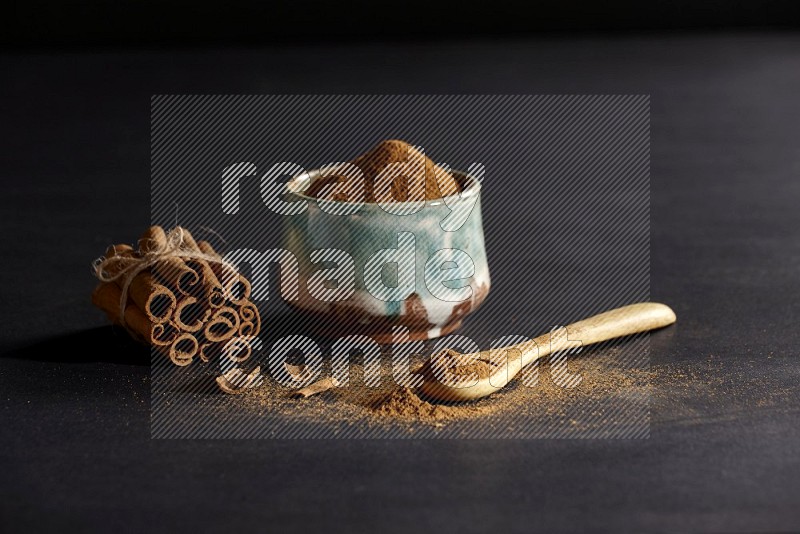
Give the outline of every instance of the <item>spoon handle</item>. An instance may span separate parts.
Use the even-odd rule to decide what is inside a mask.
[[[676,321],[675,313],[667,305],[651,302],[646,302],[626,306],[605,312],[566,326],[567,339],[563,339],[564,329],[561,329],[560,336],[555,331],[536,338],[530,345],[538,350],[523,350],[520,368],[555,351],[583,345],[588,345],[668,326]]]

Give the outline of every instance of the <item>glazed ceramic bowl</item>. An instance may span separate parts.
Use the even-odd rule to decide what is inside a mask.
[[[286,185],[286,201],[305,201],[307,208],[301,213],[284,217],[284,249],[293,253],[299,264],[299,297],[288,302],[299,310],[316,316],[314,323],[325,334],[335,337],[357,334],[368,335],[380,343],[425,340],[445,335],[459,328],[465,316],[477,309],[487,296],[490,286],[481,215],[481,183],[465,173],[455,173],[463,191],[459,195],[423,202],[392,203],[387,209],[376,203],[353,204],[346,202],[322,201],[304,194],[315,180],[320,179],[320,171],[316,170],[293,177]],[[329,276],[337,267],[341,276]],[[414,255],[407,254],[413,244]]]

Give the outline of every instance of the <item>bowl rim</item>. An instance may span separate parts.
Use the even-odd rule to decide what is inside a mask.
[[[284,187],[284,192],[306,200],[318,202],[322,201],[330,205],[351,205],[355,202],[322,199],[305,194],[312,181],[322,177],[322,172],[331,173],[344,164],[336,164],[299,173],[288,180]],[[392,202],[391,206],[396,207],[425,205],[434,206],[445,204],[451,205],[455,202],[459,202],[479,194],[482,189],[482,183],[473,175],[465,171],[452,170],[451,173],[459,175],[468,182],[467,187],[456,194],[424,201],[414,201]],[[379,202],[369,202],[361,201],[362,207],[373,206],[383,210]],[[309,185],[302,191],[297,191],[300,181],[308,181]]]

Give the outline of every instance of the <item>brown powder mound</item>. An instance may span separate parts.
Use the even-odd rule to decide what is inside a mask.
[[[393,391],[374,406],[375,414],[384,417],[414,421],[426,423],[451,420],[477,416],[489,413],[490,409],[484,406],[432,404],[422,399],[411,389],[406,386]]]
[[[447,407],[431,404],[421,399],[409,387],[403,387],[394,391],[376,405],[375,411],[377,414],[389,417],[397,417],[425,421],[435,420],[444,414],[442,409]]]
[[[387,194],[382,194],[375,190],[375,183],[378,176],[388,165],[404,161],[412,172],[417,173],[424,167],[425,177],[415,174],[410,177],[419,180],[425,179],[425,200],[432,200],[455,194],[461,190],[455,177],[437,165],[429,158],[408,143],[398,140],[388,140],[380,143],[368,152],[358,157],[351,162],[361,170],[365,179],[365,202],[374,203],[378,201],[385,202],[400,202],[417,199],[409,198],[409,177],[401,174],[395,177]],[[310,196],[318,198],[323,197],[329,200],[346,201],[350,197],[347,186],[340,186],[338,191],[329,197],[321,191],[328,185],[334,183],[347,183],[349,178],[344,176],[332,176],[325,179],[316,180],[311,186],[308,192]]]

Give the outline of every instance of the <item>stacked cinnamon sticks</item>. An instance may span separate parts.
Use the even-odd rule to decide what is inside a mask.
[[[196,242],[188,230],[178,227],[167,233],[158,225],[148,229],[139,241],[138,251],[128,245],[110,246],[99,265],[105,280],[114,277],[113,281],[101,281],[92,293],[92,303],[105,312],[113,323],[124,326],[137,339],[152,346],[169,357],[178,366],[190,365],[195,355],[205,362],[224,353],[236,361],[244,361],[250,354],[249,337],[258,335],[261,325],[258,309],[249,299],[251,287],[249,281],[227,264],[207,241]],[[122,315],[120,303],[124,292],[128,293]]]

